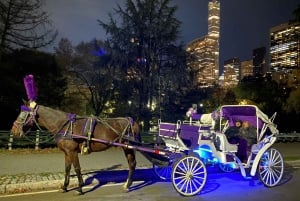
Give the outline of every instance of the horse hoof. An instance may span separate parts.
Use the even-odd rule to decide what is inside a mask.
[[[66,193],[68,191],[65,189],[59,189],[59,192],[62,193]]]
[[[122,190],[122,192],[127,193],[129,192],[129,188],[123,187]]]
[[[75,193],[75,195],[83,195],[84,193],[83,194],[82,190],[76,190]]]
[[[83,192],[80,192],[76,191],[75,194],[77,196],[83,195]]]

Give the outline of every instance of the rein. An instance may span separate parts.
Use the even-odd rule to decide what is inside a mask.
[[[75,138],[81,138],[85,139],[87,137],[82,134],[86,133],[83,131],[79,134],[73,133],[73,129],[74,123],[78,120],[82,120],[82,119],[87,121],[83,126],[84,127],[86,126],[87,122],[92,118],[91,121],[96,120],[96,122],[91,124],[91,126],[87,132],[91,132],[90,135],[92,135],[96,126],[96,125],[99,121],[101,123],[110,129],[116,134],[119,136],[112,141],[115,142],[119,139],[123,139],[125,134],[129,127],[132,127],[131,121],[127,118],[123,118],[121,119],[127,120],[128,123],[127,124],[121,132],[112,127],[105,119],[101,119],[96,117],[94,119],[93,117],[86,117],[76,118],[76,115],[74,114],[70,114],[69,112],[68,117],[68,118],[66,122],[62,127],[57,134],[63,135],[63,137],[67,137],[68,135],[75,136]],[[61,132],[66,125],[67,125],[67,129],[62,132]]]

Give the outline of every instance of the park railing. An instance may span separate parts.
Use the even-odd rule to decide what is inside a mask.
[[[283,142],[281,143],[292,142],[300,142],[300,133],[294,132],[290,132],[292,133],[279,133],[279,135],[277,137],[277,142]]]
[[[45,148],[55,147],[56,143],[54,139],[54,135],[46,131],[42,131],[38,130],[29,132],[26,136],[22,137],[15,137],[8,131],[0,130],[0,149],[2,148],[11,150],[17,148],[32,148],[36,149]],[[156,141],[155,139],[157,135],[153,132],[142,132],[141,135],[143,143],[147,143],[151,142]]]
[[[9,132],[11,131],[0,131],[0,148],[6,148],[10,150],[11,150],[15,148],[33,148],[37,149],[42,148],[48,148],[57,146],[54,140],[54,135],[53,135],[48,132],[37,130],[36,131],[32,131],[27,134],[26,136],[22,137],[15,137]]]
[[[32,148],[36,149],[45,148],[49,148],[56,147],[56,144],[54,139],[54,135],[46,131],[42,131],[38,130],[29,132],[26,136],[19,138],[20,137],[15,137],[9,132],[11,131],[6,131],[0,130],[0,148],[3,148],[11,150],[15,148]],[[300,142],[300,133],[293,132],[291,133],[280,133],[277,137],[277,143],[298,142]],[[157,142],[157,132],[143,132],[141,134],[143,144],[144,143]]]

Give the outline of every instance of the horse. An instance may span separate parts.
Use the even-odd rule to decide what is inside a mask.
[[[21,111],[17,118],[14,122],[11,131],[12,135],[20,137],[26,135],[35,124],[39,128],[43,127],[55,136],[55,140],[59,149],[64,153],[65,161],[65,174],[64,183],[60,190],[63,192],[67,192],[69,183],[71,166],[73,165],[75,171],[78,179],[78,186],[76,189],[79,195],[83,194],[82,188],[84,184],[82,177],[78,153],[82,153],[84,148],[88,148],[88,153],[104,151],[113,146],[113,142],[125,143],[129,143],[130,140],[140,142],[139,125],[131,119],[126,117],[114,118],[98,118],[94,116],[86,116],[84,117],[58,110],[29,101],[29,102],[21,107]],[[128,175],[127,179],[123,186],[123,190],[127,192],[132,183],[132,177],[135,170],[136,164],[135,150],[134,149],[123,146],[123,150],[129,166]],[[101,143],[92,139],[98,139],[102,140]]]

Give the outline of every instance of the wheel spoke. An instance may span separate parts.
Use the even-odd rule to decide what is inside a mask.
[[[280,153],[280,152],[275,149],[271,148],[270,150],[266,151],[262,158],[260,160],[259,170],[260,178],[264,185],[268,187],[272,187],[278,184],[282,178],[284,167],[283,163],[283,159]]]
[[[177,162],[174,166],[172,173],[172,183],[177,192],[185,196],[191,196],[196,194],[200,192],[206,182],[206,173],[207,175],[206,169],[203,163],[199,158],[192,156],[188,156],[184,158],[183,158]]]

